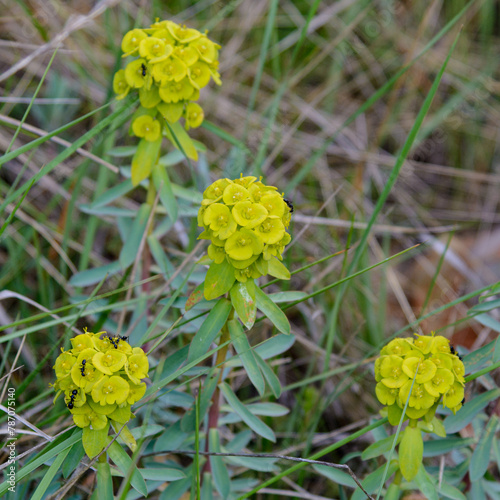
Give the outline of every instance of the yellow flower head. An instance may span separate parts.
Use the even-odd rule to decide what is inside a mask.
[[[284,279],[288,278],[289,274],[285,267],[280,263],[285,246],[292,240],[286,230],[290,218],[290,212],[283,198],[274,186],[267,186],[255,177],[241,175],[240,178],[232,180],[225,178],[217,180],[204,191],[200,209],[198,213],[198,225],[205,229],[198,238],[211,240],[211,244],[208,248],[208,257],[217,264],[229,263],[233,269],[236,280],[243,282],[268,274]]]
[[[123,99],[134,89],[138,89],[141,105],[148,109],[155,109],[160,112],[162,118],[173,124],[184,116],[186,129],[199,127],[204,120],[203,109],[193,101],[199,100],[200,91],[213,79],[220,86],[220,82],[218,54],[221,47],[197,30],[166,20],[155,22],[147,29],[133,29],[123,36],[122,45],[123,57],[132,56],[124,70],[118,70],[113,79],[113,87],[118,99]],[[155,124],[155,137],[159,137]],[[153,135],[137,135],[148,138]]]
[[[142,398],[146,390],[146,384],[140,380],[148,376],[149,361],[141,348],[132,348],[125,337],[102,336],[107,332],[92,333],[86,332],[71,339],[72,348],[61,353],[56,360],[54,367],[57,379],[53,386],[57,392],[56,398],[63,393],[66,406],[73,416],[75,424],[80,427],[90,427],[95,430],[104,429],[110,420],[121,423],[126,423],[130,417],[130,406]]]
[[[407,403],[406,418],[417,419],[425,416],[428,421],[433,418],[435,411],[439,403],[455,412],[461,408],[464,392],[464,377],[465,371],[463,363],[450,346],[449,342],[445,337],[430,335],[416,335],[414,339],[394,339],[381,349],[380,356],[375,362],[375,378],[377,382],[375,390],[378,400],[389,407],[389,419],[399,411],[399,416]],[[396,412],[393,408],[400,408]]]

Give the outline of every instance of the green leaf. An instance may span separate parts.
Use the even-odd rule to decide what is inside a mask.
[[[247,329],[251,329],[255,321],[256,317],[255,282],[252,280],[248,280],[244,283],[238,282],[233,285],[230,291],[230,296],[232,304],[238,316],[246,327]]]
[[[69,285],[76,287],[84,287],[92,285],[100,282],[106,275],[111,276],[117,273],[123,269],[119,261],[114,262],[110,263],[103,266],[79,272],[73,275],[69,281]]]
[[[198,154],[194,143],[185,130],[179,122],[173,123],[165,122],[167,126],[164,130],[166,136],[170,141],[176,148],[181,150],[189,159],[196,161],[198,160]]]
[[[424,457],[431,457],[443,455],[455,449],[459,449],[468,446],[472,445],[474,442],[474,438],[448,438],[444,439],[432,440],[424,442]]]
[[[160,138],[155,141],[148,141],[142,138],[139,143],[136,151],[133,157],[131,167],[131,179],[133,186],[137,186],[142,181],[149,177],[152,171],[153,165],[157,162],[162,140],[161,135]]]
[[[122,447],[115,441],[113,441],[107,450],[108,455],[124,475],[125,478],[130,478],[130,484],[141,494],[145,497],[147,497],[148,493],[146,484],[136,465],[132,461],[132,460]],[[110,435],[107,439],[108,443],[112,441]]]
[[[255,288],[257,308],[264,313],[264,314],[275,326],[282,333],[289,335],[291,332],[290,325],[286,316],[282,310],[258,287]]]
[[[329,479],[335,483],[348,487],[353,488],[357,488],[357,485],[349,474],[338,469],[324,465],[313,465],[313,467],[316,471]]]
[[[495,342],[495,345],[493,354],[492,359],[492,363],[495,364],[499,362],[500,360],[500,336],[498,336]]]
[[[465,368],[465,373],[473,373],[479,371],[486,363],[490,361],[494,351],[496,341],[492,341],[487,344],[476,350],[470,353],[464,357],[463,361]]]
[[[231,340],[242,362],[246,372],[250,380],[261,396],[263,396],[265,391],[265,382],[251,346],[250,345],[239,320],[235,319],[227,322]]]
[[[372,444],[365,449],[360,457],[364,460],[366,460],[377,457],[385,453],[388,453],[392,448],[393,442],[396,435],[391,435]],[[401,440],[402,434],[399,434],[398,442]]]
[[[218,456],[210,456],[209,458],[215,486],[217,490],[223,499],[226,499],[229,495],[231,483],[228,471],[222,457]],[[219,431],[216,429],[210,429],[209,434],[209,439],[210,451],[216,453],[220,453],[221,451],[219,439]]]
[[[93,209],[101,207],[108,204],[130,192],[134,187],[130,179],[126,179],[125,181],[114,186],[99,196],[91,203],[90,208]]]
[[[173,222],[177,220],[178,214],[178,206],[166,168],[157,163],[153,166],[152,175],[154,184],[158,192],[162,204],[165,208],[170,218]]]
[[[89,427],[83,428],[82,439],[83,446],[88,457],[92,459],[100,453],[105,447],[108,443],[108,439],[109,422],[104,429],[100,430],[94,430]]]
[[[107,461],[102,462],[98,461],[96,465],[97,469],[97,485],[95,491],[96,497],[99,500],[113,500],[113,486],[111,472],[109,464]]]
[[[204,282],[201,282],[193,291],[189,296],[186,302],[185,307],[185,311],[189,310],[202,300],[204,297],[203,293],[204,287]]]
[[[453,500],[466,500],[467,497],[459,490],[455,487],[443,481],[440,486],[440,488],[439,492],[443,498],[444,497],[449,498]]]
[[[271,428],[264,423],[257,417],[251,413],[241,401],[237,397],[226,382],[219,385],[226,400],[231,407],[251,429],[259,435],[273,442],[277,442],[274,433]]]
[[[289,271],[283,263],[273,256],[268,262],[268,274],[276,278],[283,280],[289,280],[291,276]]]
[[[273,394],[276,398],[280,397],[282,390],[280,382],[278,378],[273,371],[257,352],[258,351],[254,350],[254,356],[264,377],[268,384]]]
[[[85,455],[85,451],[82,443],[80,439],[76,444],[72,446],[68,455],[62,467],[63,477],[66,478],[73,472],[80,463]]]
[[[106,151],[106,154],[110,156],[117,157],[129,157],[133,155],[137,148],[136,144],[133,146],[117,146]]]
[[[361,481],[361,483],[367,492],[370,494],[377,490],[385,474],[386,464],[384,464],[373,472],[369,474]],[[358,487],[354,492],[350,500],[366,500],[366,496]],[[398,468],[398,464],[396,460],[392,460],[388,467],[387,473],[387,477],[390,477]]]
[[[408,426],[402,434],[403,434],[399,448],[399,460],[401,473],[407,481],[413,480],[416,476],[422,463],[423,455],[423,444],[422,433],[420,429]]]
[[[226,322],[232,309],[231,303],[222,297],[214,306],[191,341],[188,358],[188,363],[205,354],[209,351],[211,344],[217,336]]]
[[[164,433],[156,439],[154,441],[154,453],[160,453],[166,451],[176,450],[189,435],[181,430],[181,421],[177,420],[179,421],[176,422],[166,429]]]
[[[437,492],[437,486],[431,477],[427,472],[422,464],[421,464],[415,476],[415,482],[418,486],[420,490],[425,496],[429,500],[440,500]]]
[[[34,500],[40,500],[46,496],[47,489],[50,487],[51,483],[64,461],[70,450],[69,448],[68,448],[56,456],[55,460],[53,461],[48,470],[44,474],[43,479],[39,482],[38,486],[30,498]]]
[[[500,397],[500,389],[493,389],[484,393],[483,393],[469,401],[454,415],[450,415],[445,419],[444,423],[447,433],[450,434],[457,432],[469,424],[478,413],[487,406],[489,402],[499,397]]]
[[[268,294],[266,295],[276,304],[280,303],[284,303],[297,301],[301,300],[308,295],[304,292],[300,291],[287,291],[283,292],[280,292]]]
[[[473,453],[469,467],[470,480],[473,482],[478,480],[483,477],[489,465],[493,441],[498,424],[498,416],[494,414],[490,419]]]
[[[143,204],[139,209],[133,223],[130,231],[120,253],[119,260],[121,265],[124,269],[131,265],[137,257],[141,242],[147,227],[147,224],[151,210],[151,206],[148,204]]]
[[[206,275],[204,289],[204,295],[207,300],[215,299],[228,292],[229,292],[235,280],[234,274],[234,270],[230,263],[226,260],[220,264],[212,263],[209,268]]]

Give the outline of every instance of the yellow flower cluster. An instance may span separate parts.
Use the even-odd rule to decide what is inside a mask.
[[[130,406],[142,398],[146,391],[146,384],[140,380],[148,376],[149,362],[142,348],[132,348],[124,337],[101,336],[106,332],[94,333],[86,332],[71,339],[72,349],[64,351],[59,355],[54,366],[57,379],[54,386],[57,392],[56,399],[63,392],[66,404],[73,416],[74,423],[81,428],[90,426],[95,430],[105,429],[109,419],[124,425],[131,417]]]
[[[449,340],[441,336],[415,334],[417,338],[397,338],[393,340],[383,348],[375,363],[376,393],[378,400],[383,404],[400,412],[408,401],[406,416],[411,419],[418,419],[427,414],[433,415],[440,402],[454,413],[460,409],[463,403],[465,382],[464,377],[465,370],[463,362],[450,346]]]
[[[124,36],[121,47],[124,53],[123,57],[131,56],[135,57],[124,70],[120,70],[114,75],[113,87],[118,99],[123,99],[131,89],[138,89],[142,107],[138,112],[132,124],[132,130],[135,135],[150,141],[154,141],[161,137],[162,125],[159,119],[159,115],[172,124],[184,116],[186,129],[200,126],[204,118],[203,109],[195,102],[199,97],[199,91],[208,84],[211,78],[220,86],[221,82],[218,70],[218,50],[220,46],[208,39],[206,35],[194,29],[179,25],[172,21],[156,21],[147,29],[133,29]]]
[[[243,282],[271,273],[277,259],[282,260],[282,252],[291,239],[290,235],[286,232],[290,222],[292,209],[290,202],[285,201],[282,195],[278,193],[276,187],[266,185],[252,176],[242,177],[232,180],[225,178],[217,180],[204,191],[200,209],[198,213],[198,225],[205,228],[199,238],[211,240],[207,255],[217,264],[227,261],[233,266],[236,280]]]

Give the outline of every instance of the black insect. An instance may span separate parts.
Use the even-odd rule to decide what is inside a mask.
[[[455,355],[457,354],[455,349],[453,345],[450,344],[450,350],[451,354]]]
[[[146,75],[146,66],[143,64],[141,64],[142,76],[145,77]]]
[[[293,203],[289,200],[287,199],[283,199],[283,200],[286,204],[288,207],[290,211],[290,213],[293,213],[294,211]]]
[[[67,406],[69,409],[73,409],[74,405],[73,403],[76,396],[78,392],[75,388],[72,392],[72,393],[70,396],[70,400]]]
[[[119,338],[123,341],[126,341],[128,337],[124,336],[122,336]]]
[[[85,370],[86,360],[84,359],[82,360],[81,373],[82,377],[86,376],[85,375]]]

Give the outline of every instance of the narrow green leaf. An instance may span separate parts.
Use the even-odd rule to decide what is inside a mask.
[[[430,475],[426,471],[424,466],[421,464],[416,474],[414,479],[420,490],[425,496],[429,500],[440,500],[437,492],[437,486]]]
[[[219,377],[217,371],[214,376],[208,376],[205,380],[201,394],[198,399],[199,401],[199,406],[198,410],[199,414],[199,418],[202,422],[210,406],[212,397],[217,387]],[[196,422],[196,405],[193,405],[183,416],[180,423],[180,428],[187,433],[192,433],[195,428]]]
[[[165,467],[156,467],[152,468],[143,468],[139,469],[140,474],[145,480],[162,481],[177,481],[186,478],[186,474],[181,470],[173,468]]]
[[[159,197],[169,216],[173,222],[177,220],[178,214],[178,206],[166,168],[157,163],[153,166],[152,175],[154,184],[159,194]]]
[[[423,457],[429,457],[440,456],[445,454],[453,450],[463,448],[472,445],[474,442],[474,438],[446,438],[444,439],[426,441],[424,444],[424,450]]]
[[[230,291],[231,302],[239,317],[247,329],[251,329],[255,321],[256,317],[255,282],[252,280],[248,280],[244,283],[238,282],[234,284]]]
[[[143,204],[139,209],[136,217],[133,222],[132,227],[124,244],[120,253],[119,259],[121,266],[125,269],[134,262],[137,257],[141,242],[147,227],[147,224],[151,210],[151,206],[148,204]]]
[[[64,461],[70,450],[71,449],[67,448],[59,454],[57,455],[55,459],[52,463],[49,468],[45,473],[38,486],[33,494],[30,498],[33,500],[40,500],[46,496],[46,492],[59,469],[62,465]]]
[[[209,351],[211,344],[217,336],[226,322],[232,309],[231,303],[222,297],[215,305],[203,322],[200,328],[193,338],[189,349],[188,362],[190,362],[203,355]]]
[[[440,486],[440,488],[439,492],[442,497],[451,498],[449,499],[456,500],[466,500],[467,497],[459,490],[455,487],[443,481]]]
[[[131,179],[133,186],[137,186],[142,181],[148,178],[152,172],[153,166],[158,160],[162,139],[161,135],[156,141],[148,141],[145,139],[141,139],[137,147],[137,151],[134,154],[131,165]]]
[[[262,397],[265,391],[265,383],[260,369],[248,340],[239,320],[235,319],[228,322],[228,327],[231,340],[241,360],[247,374],[252,383]]]
[[[329,479],[335,483],[348,487],[353,488],[357,488],[357,485],[349,474],[338,469],[324,465],[313,465],[313,467],[316,471]]]
[[[500,397],[500,389],[493,389],[484,393],[483,393],[469,401],[454,415],[450,415],[445,419],[444,423],[447,433],[451,434],[459,431],[471,422],[478,413],[487,406],[489,402]]]
[[[226,499],[229,495],[231,483],[228,471],[222,457],[218,456],[210,456],[209,458],[215,485],[217,490],[223,499]],[[209,443],[210,451],[216,453],[220,453],[221,451],[219,439],[219,431],[216,429],[210,429],[209,434]]]
[[[206,300],[210,300],[215,299],[228,292],[229,292],[235,281],[234,270],[230,263],[226,260],[220,264],[212,263],[207,272],[205,280],[204,293]]]
[[[254,354],[255,358],[265,379],[270,387],[273,394],[276,398],[280,397],[282,390],[281,384],[278,378],[273,371],[255,349]]]
[[[103,266],[79,272],[75,274],[70,278],[69,283],[71,286],[78,287],[84,287],[98,283],[103,279],[106,275],[111,276],[117,273],[123,269],[119,261],[114,262],[110,263]]]
[[[130,179],[126,179],[126,180],[114,186],[99,196],[91,203],[90,208],[98,208],[108,204],[117,199],[123,196],[129,192],[134,188]]]
[[[66,478],[73,472],[80,463],[85,455],[85,451],[82,444],[81,440],[74,445],[70,448],[70,451],[62,467],[63,477]]]
[[[361,483],[367,492],[370,494],[374,493],[379,486],[384,477],[386,465],[384,464],[373,472],[369,474],[361,482]],[[358,487],[354,492],[350,500],[366,500],[366,496]],[[398,468],[397,461],[394,460],[389,463],[386,477],[390,477]]]
[[[470,480],[473,482],[478,480],[483,477],[489,465],[493,441],[499,420],[497,415],[494,414],[490,419],[480,438],[480,439],[473,453],[469,467]]]
[[[96,488],[94,493],[99,500],[113,500],[113,486],[111,472],[109,464],[107,461],[102,462],[98,461],[97,464],[97,483]]]
[[[272,322],[279,331],[285,334],[289,335],[291,332],[290,325],[286,316],[282,310],[258,287],[255,288],[257,308],[265,314],[268,319]]]
[[[126,478],[130,478],[130,483],[139,493],[147,498],[148,492],[146,484],[136,465],[132,461],[132,460],[122,447],[114,440],[106,451],[111,459],[122,472]],[[112,440],[110,436],[107,438],[108,444]]]
[[[117,146],[106,151],[106,154],[110,156],[117,157],[128,157],[133,156],[137,148],[136,144],[133,146]]]
[[[251,413],[237,397],[227,383],[223,383],[219,385],[226,400],[231,407],[253,431],[266,439],[276,443],[276,439],[274,433],[271,428],[270,428],[257,417]]]
[[[493,351],[492,362],[493,364],[498,363],[500,360],[500,335],[499,335],[496,340],[495,342],[494,353]]]
[[[423,455],[423,445],[422,432],[420,429],[408,426],[402,434],[403,436],[399,448],[399,455],[400,469],[402,474],[407,481],[413,480],[416,476],[422,463]]]
[[[308,295],[304,292],[298,291],[286,291],[284,292],[279,292],[275,293],[267,294],[270,299],[276,304],[297,301],[301,300]]]
[[[391,435],[372,444],[365,449],[360,457],[364,460],[368,460],[372,458],[375,458],[385,453],[389,452],[392,448],[396,435]],[[400,441],[402,435],[400,433],[398,441]]]
[[[188,433],[181,431],[181,423],[182,422],[178,421],[165,430],[165,432],[154,441],[154,453],[160,453],[166,451],[176,450],[184,441],[188,437]]]

